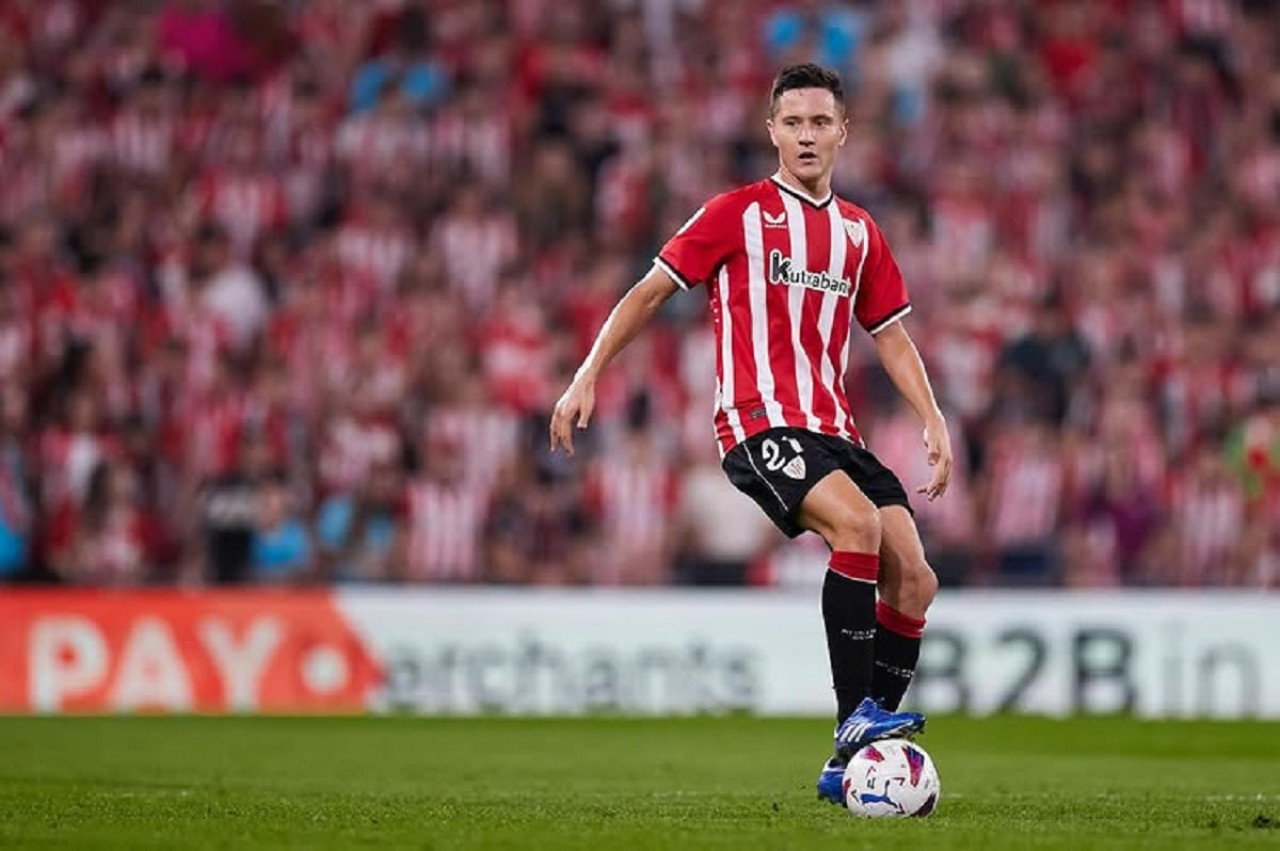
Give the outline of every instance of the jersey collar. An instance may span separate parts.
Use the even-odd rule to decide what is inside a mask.
[[[817,199],[810,195],[787,184],[779,178],[778,174],[770,175],[770,180],[781,190],[786,192],[796,198],[809,204],[818,209],[825,208],[832,200],[835,194],[830,189],[823,199]]]

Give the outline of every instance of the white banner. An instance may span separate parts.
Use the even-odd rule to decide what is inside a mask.
[[[817,591],[626,591],[456,590],[338,591],[336,606],[382,668],[386,683],[374,699],[375,709],[452,713],[572,714],[599,711],[657,714],[738,711],[766,714],[830,715],[834,708]],[[1129,710],[1147,717],[1280,717],[1280,596],[1254,593],[1188,592],[944,592],[931,611],[920,666],[908,700],[923,711],[1103,713]]]

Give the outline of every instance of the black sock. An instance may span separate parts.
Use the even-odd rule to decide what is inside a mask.
[[[872,693],[875,652],[876,612],[876,579],[879,568],[878,554],[836,551],[831,556],[822,591],[822,610],[827,639],[833,683],[837,701],[837,723],[843,722],[854,710],[860,701]]]
[[[873,694],[884,709],[896,712],[912,679],[918,661],[925,620],[903,614],[880,601],[876,610],[877,625],[874,652],[875,664],[873,682]]]

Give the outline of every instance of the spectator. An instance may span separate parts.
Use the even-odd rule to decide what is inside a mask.
[[[482,189],[472,184],[460,190],[451,209],[439,220],[431,239],[458,295],[473,311],[486,312],[492,308],[501,275],[516,260],[517,234],[515,224],[510,217],[488,202]],[[547,185],[548,196],[539,198],[540,214],[553,224],[556,220],[557,188]],[[543,169],[532,175],[528,185],[537,185]]]
[[[214,82],[227,82],[238,76],[252,73],[258,68],[260,61],[249,44],[240,34],[218,0],[177,0],[166,5],[159,18],[159,47],[169,58],[185,70]]]
[[[16,386],[9,385],[0,388],[0,582],[11,581],[27,574],[32,565],[33,546],[32,537],[35,509],[29,487],[27,459],[21,441],[21,436],[26,424],[26,398]]]
[[[318,513],[316,535],[321,578],[341,582],[373,582],[403,579],[405,547],[403,519],[404,503],[402,476],[396,462],[375,462],[359,493],[335,493],[325,500]]]
[[[995,403],[998,416],[1026,416],[1058,426],[1064,425],[1072,398],[1088,366],[1089,352],[1082,338],[1072,327],[1066,307],[1058,297],[1049,297],[1036,306],[1032,328],[1028,333],[1009,344],[1001,355],[998,382],[1000,396]]]
[[[115,436],[102,420],[99,403],[88,390],[76,390],[63,400],[63,424],[50,426],[39,437],[39,460],[43,490],[41,497],[42,507],[50,514],[81,505],[87,495],[90,480],[99,463],[114,452]]]
[[[481,575],[481,535],[485,524],[489,495],[487,487],[466,479],[459,438],[449,435],[429,435],[421,443],[420,457],[421,469],[407,488],[407,532],[406,574],[410,581],[456,583],[475,582]]]
[[[668,583],[673,547],[673,517],[678,495],[675,471],[650,422],[651,401],[649,394],[637,393],[628,402],[624,427],[617,436],[618,446],[594,459],[586,477],[587,500],[604,537],[610,542],[607,552],[598,554],[594,583],[606,585],[647,585]]]
[[[681,470],[679,499],[673,517],[676,541],[675,582],[682,585],[701,586],[746,586],[753,580],[753,571],[783,540],[766,516],[726,478],[721,469],[715,446],[700,435],[692,441]]]
[[[423,9],[413,6],[408,6],[400,10],[394,29],[395,33],[387,50],[363,64],[353,76],[351,91],[351,110],[357,113],[372,108],[385,88],[393,86],[400,87],[400,95],[419,107],[434,106],[448,94],[449,82],[448,73],[444,66],[430,56],[428,49],[430,45],[429,18]]]
[[[502,585],[526,584],[543,569],[546,555],[536,544],[539,532],[536,500],[543,495],[535,476],[535,465],[527,454],[522,454],[502,470],[496,480],[483,538],[485,571],[484,582]]]
[[[225,474],[214,478],[203,486],[200,504],[203,567],[200,572],[207,581],[217,584],[234,584],[249,581],[251,574],[255,532],[260,522],[261,492],[272,472],[269,467],[270,449],[263,435],[251,433],[240,437],[235,466]]]
[[[785,3],[765,20],[764,42],[776,64],[781,65],[806,57],[847,74],[854,66],[855,54],[866,34],[866,20],[861,12],[836,3],[825,3],[820,0],[801,0],[801,2]]]
[[[250,547],[249,566],[252,581],[264,584],[278,584],[295,583],[307,578],[313,567],[313,548],[310,531],[301,519],[297,516],[292,504],[294,500],[287,483],[283,478],[273,477],[264,482],[258,490],[256,504],[256,523]]]
[[[999,583],[1026,585],[1052,584],[1059,568],[1056,536],[1064,502],[1064,462],[1060,437],[1049,423],[1027,421],[1006,425],[1001,431],[989,461],[991,469],[984,501],[985,526],[984,537],[994,551],[994,578]]]
[[[1144,584],[1147,580],[1140,570],[1148,561],[1148,548],[1162,518],[1161,504],[1152,495],[1151,488],[1143,485],[1138,457],[1117,441],[1101,447],[1103,468],[1098,481],[1084,492],[1068,529],[1072,556],[1066,559],[1064,582],[1069,585],[1084,587],[1099,587]]]
[[[1280,504],[1280,381],[1276,381],[1274,387],[1263,387],[1256,409],[1243,419],[1228,437],[1226,449],[1231,469],[1239,478],[1246,500],[1264,514],[1268,506]]]
[[[1204,585],[1210,576],[1216,574],[1223,580],[1240,575],[1246,519],[1246,509],[1244,495],[1217,447],[1206,443],[1198,448],[1174,478],[1171,497],[1174,537],[1177,542],[1177,557],[1169,562],[1161,578],[1163,584],[1185,587]]]
[[[81,506],[66,505],[53,521],[48,542],[49,560],[53,571],[64,583],[82,585],[128,586],[148,584],[166,553],[166,543],[154,518],[141,506],[133,470],[116,461],[101,461],[94,469],[90,477],[84,502]]]

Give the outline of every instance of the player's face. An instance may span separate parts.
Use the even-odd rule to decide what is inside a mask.
[[[787,90],[778,97],[774,113],[767,123],[771,140],[778,150],[782,167],[803,182],[822,182],[829,178],[838,150],[847,139],[847,121],[832,92],[821,88]]]

